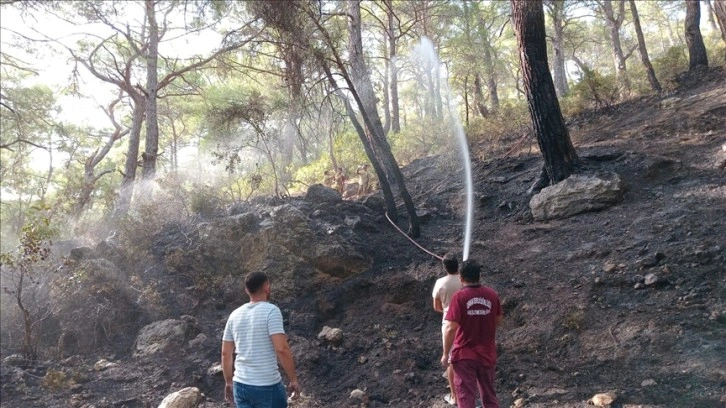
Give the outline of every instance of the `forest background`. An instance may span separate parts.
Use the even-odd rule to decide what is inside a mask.
[[[285,22],[285,12],[270,12],[270,2],[150,1],[67,2],[2,1],[0,64],[0,219],[3,252],[16,247],[24,227],[43,219],[47,238],[105,237],[124,223],[152,227],[162,221],[212,215],[230,204],[262,195],[288,196],[303,193],[309,185],[322,182],[325,170],[342,167],[351,178],[368,157],[351,119],[361,112],[346,110],[354,96],[345,80],[352,58],[346,2],[304,2],[307,12]],[[483,156],[519,139],[532,137],[509,1],[401,1],[360,2],[361,35],[359,39],[385,136],[399,165],[450,150],[452,114],[463,123],[469,143],[482,147]],[[686,1],[636,1],[614,0],[570,1],[549,0],[545,2],[548,55],[555,84],[565,117],[654,92],[668,92],[689,66],[686,32]],[[700,1],[700,27],[711,66],[724,63],[724,2]],[[442,65],[428,63],[414,50],[424,37],[431,39]],[[648,52],[642,59],[636,27]],[[657,87],[646,68],[651,61]],[[296,33],[281,28],[285,23],[296,27]]]

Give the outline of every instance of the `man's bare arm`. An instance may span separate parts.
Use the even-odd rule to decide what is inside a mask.
[[[443,336],[443,357],[448,357],[451,350],[456,332],[459,326],[457,322],[445,320],[446,327]]]
[[[290,382],[290,387],[293,393],[293,398],[296,398],[300,391],[293,355],[291,351],[285,334],[279,333],[281,334],[274,334],[270,336],[277,356]]]
[[[225,380],[225,398],[228,402],[232,402],[232,391],[234,367],[234,361],[235,343],[231,341],[222,341],[221,359],[221,363],[223,371],[223,375]]]
[[[440,298],[437,297],[433,299],[433,306],[434,310],[440,313],[443,313],[443,305]]]

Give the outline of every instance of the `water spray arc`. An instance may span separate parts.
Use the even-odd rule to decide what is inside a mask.
[[[472,236],[473,220],[473,182],[471,160],[468,145],[462,124],[458,115],[456,104],[448,86],[448,81],[444,78],[440,78],[442,95],[447,101],[447,110],[458,144],[460,156],[464,166],[464,174],[466,190],[466,214],[462,260],[467,260],[469,256]],[[423,62],[427,68],[433,68],[436,75],[440,75],[440,63],[433,44],[429,38],[422,37],[420,44],[414,48],[414,52]]]

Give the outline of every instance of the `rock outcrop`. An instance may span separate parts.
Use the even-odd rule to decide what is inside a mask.
[[[358,251],[351,242],[355,230],[368,228],[370,221],[349,224],[334,206],[347,203],[334,204],[326,200],[331,198],[330,190],[339,197],[338,193],[321,185],[308,195],[321,202],[304,204],[322,207],[319,213],[322,217],[312,220],[297,206],[289,203],[272,207],[249,207],[248,212],[216,219],[198,226],[198,241],[193,248],[176,252],[174,267],[190,275],[199,276],[213,269],[215,276],[228,277],[229,283],[222,285],[229,292],[225,299],[235,300],[234,291],[241,291],[243,278],[248,272],[261,271],[267,273],[275,285],[275,294],[281,298],[292,296],[298,291],[315,283],[315,279],[345,278],[366,270],[372,261]],[[337,224],[331,224],[329,220],[335,214]],[[359,204],[360,210],[369,211],[366,207]]]
[[[584,212],[600,210],[611,206],[621,201],[625,192],[625,185],[621,178],[615,173],[601,173],[596,175],[574,175],[552,186],[546,187],[539,193],[533,196],[529,203],[532,214],[535,220],[541,221],[564,218]]]
[[[202,398],[200,390],[195,387],[188,387],[175,392],[164,398],[158,408],[196,408],[199,404]]]
[[[196,321],[193,317],[183,315],[181,319],[168,319],[155,322],[148,325],[141,329],[137,337],[134,347],[134,357],[140,357],[149,356],[159,352],[169,351],[175,348],[181,348],[198,333]]]

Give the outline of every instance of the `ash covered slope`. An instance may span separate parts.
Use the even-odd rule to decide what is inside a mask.
[[[500,291],[506,319],[499,333],[498,390],[502,407],[521,399],[532,407],[584,407],[594,394],[614,390],[621,405],[721,407],[726,379],[726,253],[726,193],[721,146],[725,142],[726,90],[722,71],[715,71],[713,80],[671,96],[643,98],[608,111],[579,116],[570,122],[573,138],[587,170],[617,172],[629,187],[622,202],[610,208],[550,222],[534,222],[524,192],[538,174],[541,161],[535,154],[496,156],[475,162],[477,201],[476,227],[471,257],[482,260],[490,268],[484,282]],[[22,370],[3,363],[2,406],[120,406],[133,407],[156,406],[168,394],[187,386],[198,386],[205,395],[200,407],[221,407],[223,380],[212,368],[218,360],[221,331],[228,314],[245,300],[240,291],[242,275],[250,270],[264,269],[273,276],[273,301],[281,306],[298,365],[305,397],[295,406],[308,407],[359,406],[349,395],[355,389],[365,390],[369,406],[444,407],[445,381],[437,364],[440,351],[440,316],[431,309],[430,290],[441,269],[437,261],[414,247],[388,225],[375,198],[367,203],[342,202],[324,194],[316,199],[266,200],[233,208],[228,216],[183,226],[169,226],[158,233],[149,254],[155,259],[154,279],[164,283],[160,310],[142,313],[116,341],[67,353],[76,355]],[[437,254],[461,248],[463,221],[462,188],[454,170],[433,158],[417,160],[403,170],[425,221],[420,243]],[[153,353],[140,352],[136,336],[144,325],[157,322],[153,329],[178,334]],[[324,325],[342,329],[342,338],[331,343],[317,337]],[[82,263],[99,257],[120,267],[123,257],[98,250]],[[111,360],[116,366],[92,368],[101,357]]]

